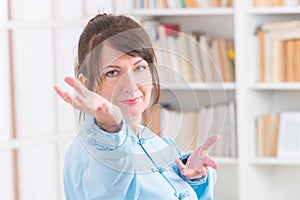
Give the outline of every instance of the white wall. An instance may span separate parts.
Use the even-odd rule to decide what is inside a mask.
[[[70,90],[63,81],[64,76],[74,74],[74,66],[76,55],[78,38],[87,19],[100,12],[112,12],[120,5],[119,11],[127,6],[126,1],[119,1],[116,7],[114,1],[104,0],[42,0],[10,0],[11,10],[11,19],[8,20],[8,0],[0,0],[0,78],[1,82],[0,87],[1,94],[0,105],[0,199],[15,200],[18,195],[14,191],[14,169],[18,169],[18,173],[19,200],[49,200],[64,199],[62,184],[62,171],[64,155],[74,135],[76,128],[74,124],[74,110],[54,94],[53,86],[57,84]],[[12,138],[12,104],[15,109],[15,127],[17,138]],[[10,69],[13,69],[13,80],[10,79]],[[13,150],[17,150],[17,157],[13,157]],[[13,90],[14,106],[10,97]],[[14,84],[14,91],[11,85],[12,80]],[[12,56],[12,63],[8,60]],[[12,54],[7,50],[12,49]]]

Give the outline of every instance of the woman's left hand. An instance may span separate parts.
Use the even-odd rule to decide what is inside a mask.
[[[199,178],[207,174],[208,172],[208,167],[210,167],[216,169],[218,168],[218,163],[209,156],[207,155],[208,151],[211,146],[215,145],[219,138],[219,136],[218,135],[214,135],[207,139],[204,144],[200,146],[189,156],[187,161],[186,164],[183,164],[182,161],[177,158],[175,161],[180,170],[182,175],[189,179],[194,179]]]

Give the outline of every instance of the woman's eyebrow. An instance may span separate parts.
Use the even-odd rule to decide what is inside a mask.
[[[142,61],[144,61],[144,59],[141,59],[137,61],[133,64],[135,65],[141,62]]]
[[[116,65],[109,65],[103,68],[103,70],[104,70],[108,68],[116,68],[121,69],[123,67]]]
[[[103,69],[103,70],[109,68],[119,68],[119,69],[123,67],[116,65],[109,65],[104,68]],[[143,59],[141,59],[137,61],[133,64],[135,65],[145,60]]]

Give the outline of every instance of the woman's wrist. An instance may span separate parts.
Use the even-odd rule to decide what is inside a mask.
[[[109,133],[115,133],[120,131],[122,127],[122,123],[123,119],[120,109],[116,106],[113,105],[110,112],[106,113],[98,113],[98,116],[96,113],[95,120],[95,124],[100,128],[105,131]]]
[[[112,123],[106,123],[100,122],[95,118],[94,117],[94,121],[97,126],[101,129],[109,133],[115,133],[120,131],[122,127],[122,123],[123,124],[121,119],[117,121],[115,121]]]

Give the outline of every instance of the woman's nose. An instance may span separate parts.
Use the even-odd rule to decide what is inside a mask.
[[[121,83],[120,82],[123,91],[128,93],[131,94],[136,90],[138,89],[138,85],[136,77],[135,77],[131,71],[129,72],[125,75],[123,77]]]

